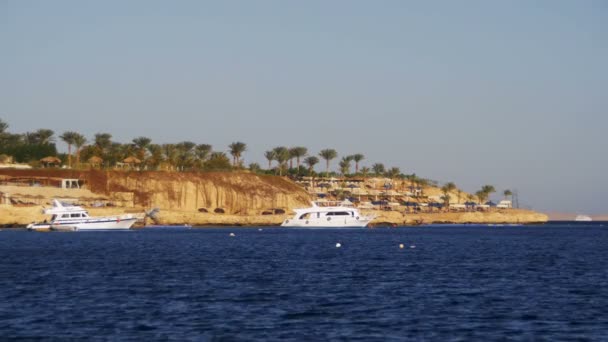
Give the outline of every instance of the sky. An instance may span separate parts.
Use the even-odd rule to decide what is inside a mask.
[[[110,132],[115,141],[128,142],[139,136],[148,136],[156,143],[192,142],[213,144],[214,150],[225,151],[234,140],[248,143],[244,161],[267,165],[262,153],[276,146],[307,146],[311,155],[326,147],[336,149],[340,157],[358,152],[366,155],[362,165],[370,166],[377,162],[444,183],[451,181],[467,192],[475,192],[485,184],[495,185],[497,200],[505,189],[517,190],[520,205],[547,212],[608,213],[608,158],[606,136],[608,125],[608,2],[600,0],[562,1],[432,1],[316,1],[128,1],[0,0],[0,117],[14,134],[49,127],[58,135],[67,130],[79,131],[91,141],[95,133]],[[67,149],[61,141],[56,142],[61,151]]]

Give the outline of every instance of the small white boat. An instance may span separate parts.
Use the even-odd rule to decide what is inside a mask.
[[[592,218],[590,216],[584,215],[578,215],[575,217],[575,221],[584,222],[588,222],[592,221]]]
[[[280,225],[283,227],[303,227],[316,228],[320,227],[339,228],[366,227],[376,216],[363,216],[358,209],[354,207],[350,201],[339,202],[323,201],[317,202],[312,202],[312,207],[306,208],[294,209],[295,213],[292,219],[287,219]]]
[[[89,216],[88,212],[81,207],[62,203],[54,198],[52,207],[47,209],[43,209],[43,214],[52,215],[51,220],[38,223],[33,223],[27,226],[27,230],[46,230],[69,231],[106,230],[123,230],[130,229],[133,225],[140,217],[130,214],[118,216],[95,217]]]

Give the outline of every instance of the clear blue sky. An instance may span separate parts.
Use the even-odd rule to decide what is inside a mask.
[[[118,142],[127,142],[138,136],[148,136],[158,143],[189,141],[212,144],[217,151],[236,140],[248,143],[245,162],[265,163],[262,152],[278,145],[305,145],[315,154],[322,148],[334,148],[341,154],[364,153],[367,165],[378,162],[442,182],[452,181],[467,191],[476,191],[484,184],[493,184],[498,190],[517,189],[522,203],[539,210],[591,213],[608,213],[608,156],[605,139],[608,123],[608,2],[604,1],[108,1],[0,1],[0,118],[9,123],[12,133],[44,128],[79,131],[91,139],[96,132],[110,132]]]

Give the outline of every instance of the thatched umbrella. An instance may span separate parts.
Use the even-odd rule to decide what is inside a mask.
[[[46,165],[47,167],[51,165],[61,164],[62,163],[61,159],[58,158],[54,156],[48,156],[46,157],[41,159],[40,162]]]
[[[88,161],[91,165],[101,165],[103,163],[103,159],[97,156],[93,156],[89,158]]]
[[[129,164],[139,164],[142,162],[138,158],[131,156],[123,160],[124,163]]]

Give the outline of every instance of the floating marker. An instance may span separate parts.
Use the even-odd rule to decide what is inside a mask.
[[[401,249],[405,248],[404,247],[404,244],[400,244],[399,247]]]
[[[410,248],[413,249],[417,247],[415,245],[411,245]]]
[[[258,229],[258,231],[262,231],[264,229],[259,228],[261,229]]]
[[[341,243],[336,243],[336,248],[340,248],[341,247]]]
[[[236,235],[234,233],[230,233],[229,236],[233,237]]]

